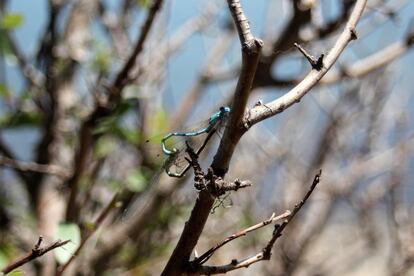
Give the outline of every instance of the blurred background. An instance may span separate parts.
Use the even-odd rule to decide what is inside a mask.
[[[191,169],[183,178],[170,178],[163,171],[163,157],[159,143],[162,136],[171,131],[194,129],[222,106],[230,105],[241,63],[240,44],[225,1],[166,1],[158,8],[142,49],[125,75],[121,74],[143,32],[142,27],[154,9],[150,0],[56,0],[42,1],[0,0],[0,268],[32,249],[41,235],[47,244],[59,239],[72,239],[71,243],[23,266],[16,272],[28,275],[55,275],[57,267],[67,262],[82,240],[93,233],[63,275],[159,275],[175,246],[197,196],[193,184]],[[329,73],[301,101],[280,114],[252,127],[243,137],[237,147],[226,179],[250,179],[254,186],[228,194],[218,200],[196,248],[199,255],[231,234],[292,208],[304,196],[317,170],[322,169],[322,180],[309,201],[275,245],[271,260],[228,274],[240,275],[414,275],[413,181],[414,173],[413,53],[410,49],[414,41],[413,19],[414,1],[370,0],[357,27],[358,39],[349,45]],[[254,35],[265,42],[248,107],[274,100],[294,87],[311,68],[309,64],[293,45],[296,41],[315,57],[330,50],[344,27],[355,2],[351,0],[294,0],[272,1],[241,1]],[[220,249],[207,264],[220,265],[258,253],[270,239],[273,226],[241,238]],[[200,161],[205,170],[211,162],[221,136],[220,130],[200,156]],[[105,219],[102,223],[97,218],[103,215]]]

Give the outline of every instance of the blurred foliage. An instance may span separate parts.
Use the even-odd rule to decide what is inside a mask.
[[[6,275],[9,276],[21,276],[25,275],[24,271],[20,268],[16,268],[18,269],[15,269]]]
[[[4,84],[0,83],[0,97],[6,97],[6,98],[11,96],[11,92],[8,87]]]
[[[93,43],[92,51],[93,55],[91,63],[91,69],[99,74],[104,75],[105,75],[109,72],[111,63],[112,63],[112,56],[109,48],[104,45],[97,42]]]
[[[5,30],[10,30],[15,29],[21,26],[24,22],[24,16],[20,13],[7,13],[7,14],[3,16],[0,22],[0,28],[7,29]]]
[[[63,241],[66,240],[70,240],[70,242],[62,247],[57,248],[54,252],[57,260],[61,265],[67,262],[75,252],[77,248],[80,244],[81,237],[80,232],[78,225],[71,223],[59,223],[57,238]]]
[[[112,137],[108,136],[103,136],[99,138],[95,146],[94,145],[94,149],[93,153],[96,158],[102,158],[106,156],[114,150],[116,145],[116,142]]]
[[[4,56],[7,56],[11,54],[12,53],[11,50],[10,46],[5,30],[0,28],[0,54]]]
[[[3,128],[14,128],[30,126],[38,126],[41,124],[42,120],[42,116],[37,112],[30,112],[19,110],[20,111],[6,113],[0,117],[0,126]]]
[[[137,168],[130,173],[127,178],[126,181],[127,188],[131,191],[136,192],[140,192],[144,191],[148,184],[148,181],[143,172],[141,168]]]
[[[137,0],[136,2],[138,6],[139,6],[143,8],[148,8],[150,3],[152,2],[149,0]]]

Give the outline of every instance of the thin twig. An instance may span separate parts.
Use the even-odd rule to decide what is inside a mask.
[[[315,176],[311,186],[307,193],[306,193],[304,197],[299,204],[295,205],[295,206],[290,216],[284,220],[282,224],[278,226],[275,226],[275,230],[273,234],[272,238],[263,250],[265,260],[266,259],[270,259],[271,254],[271,250],[273,246],[277,239],[281,236],[283,231],[288,224],[289,224],[299,211],[304,205],[320,181],[321,173],[322,175],[322,170],[319,170],[319,171]]]
[[[63,246],[71,241],[69,240],[61,241],[59,240],[48,246],[41,248],[40,246],[44,238],[40,237],[39,237],[38,241],[31,251],[24,256],[14,261],[1,270],[2,273],[6,274],[19,267],[39,257],[56,248]]]
[[[245,125],[249,127],[265,119],[282,112],[286,109],[298,102],[315,86],[334,64],[349,43],[356,38],[355,31],[356,25],[361,17],[366,5],[367,0],[358,0],[356,3],[344,30],[338,38],[334,46],[324,58],[323,61],[323,67],[319,70],[311,70],[305,78],[296,86],[287,93],[272,102],[266,104],[267,107],[257,106],[251,109],[246,117]]]
[[[19,171],[26,172],[35,172],[49,174],[56,175],[60,177],[65,178],[69,177],[69,172],[63,168],[57,165],[49,164],[39,164],[34,162],[17,160],[5,157],[0,155],[0,166],[5,166],[13,168]]]
[[[280,220],[283,219],[287,218],[291,215],[291,211],[287,210],[285,212],[277,216],[276,216],[274,212],[270,218],[248,228],[242,230],[228,237],[207,251],[197,258],[193,260],[190,264],[193,267],[200,265],[204,263],[209,260],[214,253],[223,246],[231,241],[243,236],[244,236],[251,232],[259,229],[270,224]]]
[[[136,59],[142,51],[150,30],[153,25],[155,18],[163,3],[163,0],[154,0],[149,10],[147,17],[143,26],[141,30],[140,35],[133,51],[128,60],[124,66],[118,74],[115,80],[112,89],[116,93],[112,96],[116,98],[120,97],[120,93],[125,85],[130,81],[129,74],[136,63]]]
[[[299,211],[304,205],[320,181],[321,173],[321,169],[315,176],[311,186],[301,201],[301,202],[296,205],[291,213],[287,215],[284,221],[280,225],[278,224],[275,225],[275,229],[270,240],[260,253],[258,253],[246,259],[239,261],[237,259],[233,259],[230,264],[219,266],[207,266],[191,267],[190,269],[196,270],[191,272],[196,275],[203,274],[209,275],[224,273],[242,268],[246,268],[254,263],[265,260],[269,260],[271,256],[271,251],[274,244],[277,240],[281,236],[283,231],[286,227],[292,220]]]

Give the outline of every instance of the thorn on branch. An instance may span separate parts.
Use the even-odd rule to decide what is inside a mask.
[[[355,28],[351,28],[353,29],[350,29],[351,35],[351,39],[353,40],[357,40],[358,38]]]
[[[324,54],[321,54],[317,59],[313,56],[308,53],[304,48],[297,43],[294,43],[294,45],[305,57],[309,62],[311,64],[312,68],[318,71],[320,71],[323,67],[323,62]]]

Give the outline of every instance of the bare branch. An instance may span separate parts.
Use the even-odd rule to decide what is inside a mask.
[[[120,97],[120,93],[125,85],[129,82],[129,74],[134,66],[137,58],[142,51],[150,30],[153,25],[154,20],[163,3],[163,0],[154,0],[149,10],[147,17],[143,26],[141,30],[140,35],[133,51],[128,60],[124,66],[118,74],[114,82],[112,89],[112,97],[116,98]]]
[[[265,260],[266,259],[270,259],[271,254],[271,250],[273,246],[277,239],[281,236],[283,231],[288,224],[289,224],[299,211],[304,205],[310,196],[313,192],[317,185],[320,181],[321,173],[322,175],[322,170],[319,170],[319,171],[315,176],[311,186],[307,193],[306,193],[304,197],[299,204],[295,205],[295,206],[290,216],[280,225],[275,226],[275,230],[272,238],[267,245],[263,250]]]
[[[236,179],[232,182],[226,181],[220,177],[215,176],[211,168],[208,169],[208,173],[204,174],[198,162],[198,156],[191,147],[188,142],[187,145],[186,151],[189,155],[191,159],[186,158],[189,163],[193,167],[194,173],[194,185],[197,190],[206,190],[210,193],[215,197],[218,197],[230,191],[236,191],[240,189],[252,186],[251,181],[247,180],[243,181]]]
[[[232,0],[228,0],[229,9],[237,28],[241,44],[242,54],[242,67],[235,93],[234,94],[234,101],[232,105],[232,110],[228,125],[225,131],[216,155],[212,164],[213,174],[217,176],[224,176],[228,169],[228,166],[235,147],[243,132],[240,128],[245,108],[251,89],[263,43],[261,40],[257,39],[252,35],[248,22],[240,5],[240,1]],[[197,243],[214,203],[215,198],[208,191],[202,190],[200,192],[190,217],[184,228],[180,238],[162,274],[163,275],[180,275],[192,252]]]
[[[295,216],[304,205],[320,181],[321,173],[321,169],[315,176],[311,186],[301,201],[301,202],[296,205],[291,213],[287,214],[282,214],[281,217],[285,216],[285,220],[280,224],[276,224],[272,237],[268,243],[263,249],[262,252],[243,260],[239,261],[237,259],[233,259],[230,264],[225,265],[221,266],[206,266],[192,267],[196,270],[194,274],[204,274],[209,275],[214,274],[225,273],[242,268],[246,268],[254,263],[265,260],[269,260],[271,256],[271,251],[275,242],[276,242],[278,238],[282,236],[282,232]],[[211,249],[205,253],[207,255],[200,256],[204,258],[209,258],[214,251],[210,252]],[[252,231],[258,229],[255,225]],[[263,225],[259,224],[261,228],[262,227],[268,224]]]
[[[35,172],[49,174],[56,175],[62,178],[66,178],[70,175],[68,171],[61,167],[57,165],[49,164],[39,164],[34,162],[24,161],[20,161],[5,157],[0,155],[0,166],[5,166],[13,168],[19,171],[26,172]]]
[[[44,238],[40,237],[39,237],[38,241],[31,251],[24,256],[14,261],[1,270],[2,273],[6,274],[19,267],[39,257],[56,248],[63,246],[68,243],[70,242],[70,240],[62,241],[59,240],[48,246],[41,248],[40,246]]]
[[[324,59],[324,66],[319,70],[312,69],[308,74],[297,86],[281,97],[271,102],[266,104],[266,106],[257,106],[250,110],[247,117],[246,115],[245,125],[249,127],[265,119],[282,112],[289,107],[296,103],[300,102],[301,98],[307,94],[319,81],[328,71],[336,61],[345,48],[355,37],[355,28],[357,23],[361,17],[365,7],[367,0],[358,0],[356,3],[354,8],[344,30],[337,40],[333,47]]]
[[[242,230],[228,237],[204,253],[199,257],[190,262],[190,266],[195,267],[204,263],[210,259],[211,257],[215,252],[226,244],[236,239],[246,235],[249,233],[259,229],[270,224],[289,217],[291,215],[291,211],[288,210],[283,213],[277,216],[273,213],[270,218],[255,225],[251,226],[248,228]]]

